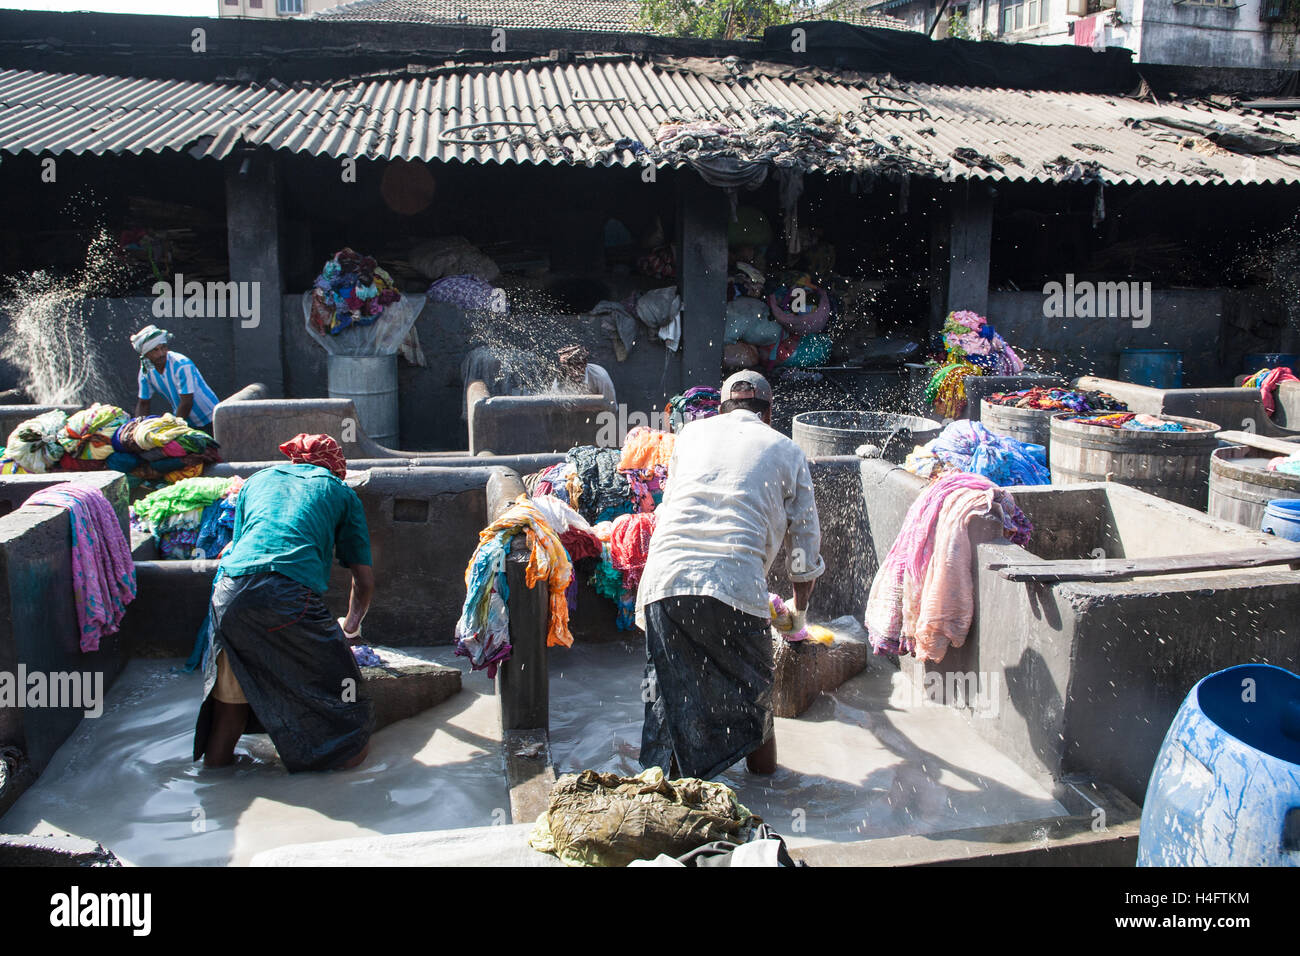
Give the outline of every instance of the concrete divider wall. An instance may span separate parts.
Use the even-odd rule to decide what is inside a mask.
[[[623,436],[617,433],[617,409],[615,404],[597,395],[546,395],[489,397],[471,388],[467,394],[469,426],[469,449],[471,456],[487,452],[503,455],[554,452],[564,452],[575,446],[596,444],[602,428],[608,427],[612,442],[620,443]]]
[[[1146,557],[1267,545],[1265,537],[1123,486],[1099,484],[1057,489],[1014,489],[1017,501],[1036,525],[1028,550],[1002,542],[979,545],[976,620],[965,647],[948,652],[941,664],[925,664],[904,657],[903,667],[917,684],[934,671],[948,684],[972,676],[985,684],[986,699],[964,710],[973,728],[1027,769],[1058,779],[1066,773],[1089,772],[1140,803],[1158,750],[1177,708],[1196,681],[1215,670],[1247,661],[1264,661],[1295,670],[1300,663],[1300,642],[1293,622],[1300,618],[1300,574],[1274,569],[1160,576],[1113,582],[1066,582],[1044,585],[1008,581],[986,567],[990,562],[1027,562],[1085,557],[1099,546],[1107,557]]]
[[[91,692],[111,686],[125,662],[124,646],[120,633],[102,638],[99,651],[82,653],[76,605],[73,599],[69,514],[65,509],[45,506],[22,506],[0,518],[0,670],[16,682],[20,664],[28,674],[43,673],[48,682],[54,674],[72,675],[86,689],[84,675],[90,675]],[[0,707],[0,747],[15,748],[22,757],[17,773],[0,794],[0,814],[47,764],[90,707],[83,707]],[[83,476],[106,489],[111,500],[118,501],[119,518],[123,513],[126,481],[121,475]],[[30,495],[42,482],[24,481]],[[24,695],[27,688],[19,686],[17,692]],[[0,484],[12,487],[12,478]]]

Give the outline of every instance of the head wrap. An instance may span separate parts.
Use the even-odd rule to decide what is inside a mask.
[[[167,343],[171,338],[170,333],[154,325],[150,324],[141,329],[130,337],[131,344],[139,356],[143,356],[157,346]]]
[[[584,372],[589,360],[590,354],[584,346],[575,344],[558,350],[557,357],[561,366]]]
[[[346,461],[338,443],[329,435],[300,433],[292,439],[280,445],[279,449],[294,463],[306,463],[326,468],[341,479],[346,478]]]

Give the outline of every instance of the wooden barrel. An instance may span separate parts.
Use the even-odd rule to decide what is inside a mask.
[[[1268,502],[1277,499],[1300,499],[1300,476],[1268,471],[1267,464],[1275,455],[1242,446],[1230,446],[1215,450],[1211,458],[1209,483],[1208,512],[1211,516],[1234,522],[1259,531]]]
[[[1201,430],[1181,432],[1161,432],[1117,429],[1068,421],[1075,413],[1066,411],[1051,418],[1052,484],[1112,481],[1125,484],[1159,497],[1204,510],[1207,503],[1210,456],[1218,444],[1216,435],[1221,426],[1202,420],[1170,416],[1161,417]]]
[[[984,398],[981,402],[980,420],[990,431],[1022,442],[1041,445],[1048,449],[1048,456],[1050,461],[1050,428],[1052,416],[1058,414],[1060,410],[1024,408],[993,403]]]

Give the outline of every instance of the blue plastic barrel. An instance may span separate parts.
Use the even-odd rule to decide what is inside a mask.
[[[1300,356],[1294,353],[1249,353],[1243,359],[1242,371],[1247,374],[1253,374],[1265,368],[1287,367],[1293,370],[1300,360]]]
[[[1276,499],[1268,502],[1261,525],[1261,531],[1272,534],[1287,540],[1300,542],[1300,499]]]
[[[1182,351],[1177,350],[1155,349],[1123,349],[1119,358],[1119,378],[1130,383],[1158,388],[1181,388],[1183,383]]]
[[[1150,778],[1142,812],[1138,856],[1138,866],[1300,866],[1300,676],[1268,664],[1244,664],[1204,677],[1188,694],[1169,729]]]

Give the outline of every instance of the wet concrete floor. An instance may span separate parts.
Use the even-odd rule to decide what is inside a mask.
[[[961,715],[937,706],[899,706],[906,700],[902,675],[883,658],[872,658],[867,671],[845,683],[833,694],[825,694],[798,719],[776,719],[779,770],[769,778],[748,773],[742,760],[720,778],[736,791],[741,801],[795,845],[824,841],[844,842],[1023,821],[1065,814],[1065,809],[1034,778],[976,734]],[[631,775],[641,770],[638,761],[643,708],[639,692],[645,653],[641,641],[593,645],[551,651],[551,740],[557,774],[592,769]]]
[[[178,660],[133,660],[108,694],[103,716],[84,720],[42,775],[0,821],[0,833],[68,833],[101,842],[127,862],[142,865],[243,865],[260,850],[291,844],[369,835],[488,825],[508,820],[508,795],[501,766],[498,705],[490,682],[446,648],[403,648],[403,653],[464,669],[462,692],[431,710],[376,732],[368,760],[354,771],[289,774],[279,762],[268,736],[251,734],[242,738],[234,767],[209,770],[192,761],[193,730],[202,691],[202,675],[177,672]]]

